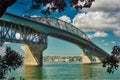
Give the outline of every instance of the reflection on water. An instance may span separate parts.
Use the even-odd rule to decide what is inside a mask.
[[[103,79],[102,74],[102,72],[100,64],[91,64],[93,65],[89,64],[84,64],[81,66],[81,70],[80,74],[82,79],[98,79],[96,78],[100,79]]]
[[[19,67],[19,68],[15,70],[11,70],[11,72],[6,73],[9,75],[5,75],[5,77],[6,79],[4,80],[7,80],[14,77],[18,79],[21,79],[19,78],[24,77],[24,66],[23,66]]]
[[[98,80],[109,79],[120,79],[120,68],[119,66],[119,70],[114,72],[114,74],[109,74],[107,73],[105,68],[103,68],[101,64],[88,64],[84,65],[79,63],[75,63],[67,62],[68,63],[62,62],[56,62],[58,63],[52,62],[54,63],[44,63],[44,66],[41,68],[40,68],[36,66],[25,66],[25,72],[24,77],[25,75],[25,80],[31,80],[29,79],[34,80],[76,80],[85,79],[83,80],[90,79],[95,80],[98,79],[96,80],[100,79]]]
[[[32,79],[42,79],[43,77],[42,78],[43,75],[42,68],[40,68],[37,66],[25,66],[25,80]]]

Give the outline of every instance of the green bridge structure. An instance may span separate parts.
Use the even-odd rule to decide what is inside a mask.
[[[55,18],[47,17],[24,17],[16,15],[9,13],[6,12],[0,19],[0,40],[6,42],[10,42],[23,44],[21,48],[25,51],[26,56],[25,63],[26,65],[33,64],[42,66],[43,62],[43,52],[47,47],[47,42],[48,44],[47,37],[50,36],[65,40],[77,45],[81,50],[82,48],[83,54],[83,58],[82,56],[83,61],[81,62],[86,63],[96,63],[107,57],[111,56],[106,52],[93,43],[84,32],[72,25],[66,22]]]

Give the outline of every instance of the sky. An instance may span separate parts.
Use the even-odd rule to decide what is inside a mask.
[[[72,8],[69,6],[62,12],[61,13],[55,12],[48,16],[58,18],[67,22],[71,24],[85,32],[91,40],[91,41],[104,50],[110,54],[110,53],[112,50],[113,46],[118,45],[120,45],[120,4],[119,0],[95,0],[95,1],[91,7],[91,8],[80,10],[82,11],[77,11]],[[64,41],[64,40],[59,39],[52,37],[49,36],[48,39],[48,45],[47,49],[43,52],[44,56],[48,55],[51,56],[79,56],[81,52],[82,54],[82,49],[81,49],[76,45],[72,43]],[[28,3],[32,0],[17,0],[17,2],[13,5],[7,9],[7,12],[10,12],[21,16],[27,14],[25,15],[34,16],[45,16],[40,13],[40,10],[34,10],[30,12],[27,12],[27,9],[28,11],[31,4],[32,3]]]

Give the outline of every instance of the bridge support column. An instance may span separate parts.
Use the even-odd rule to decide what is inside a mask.
[[[95,63],[101,63],[102,61],[97,57],[95,57]]]
[[[101,60],[97,57],[85,54],[86,53],[82,53],[81,55],[82,59],[82,63],[85,64],[97,63],[101,63]]]
[[[42,53],[46,48],[46,44],[30,44],[28,45],[24,44],[20,47],[24,50],[25,53],[25,57],[24,62],[25,65],[37,65],[42,66],[43,62],[43,53]]]
[[[83,65],[84,64],[89,64],[93,62],[91,61],[89,56],[84,53],[81,54],[82,60]]]
[[[101,60],[96,56],[95,55],[94,50],[93,49],[89,50],[90,49],[84,49],[82,55],[81,53],[82,61],[83,64],[98,63],[101,63]]]

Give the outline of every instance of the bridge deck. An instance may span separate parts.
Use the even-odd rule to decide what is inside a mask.
[[[38,18],[27,18],[15,15],[9,13],[5,13],[1,20],[2,21],[6,21],[15,23],[20,24],[26,25],[33,29],[37,31],[41,31],[48,35],[54,36],[60,38],[74,43],[78,45],[79,47],[84,48],[92,49],[96,52],[97,56],[99,55],[101,57],[105,57],[109,56],[109,54],[94,44],[93,44],[84,32],[70,24],[58,19],[52,18],[48,18],[46,17],[42,18],[36,17]]]

